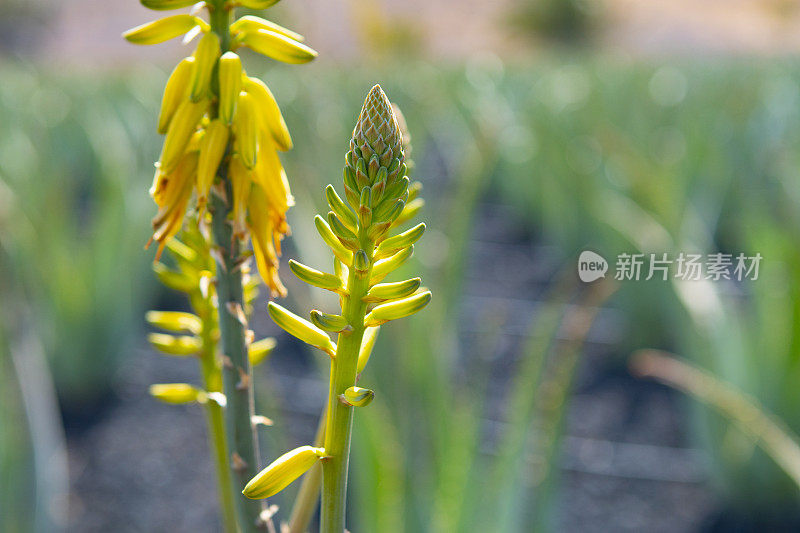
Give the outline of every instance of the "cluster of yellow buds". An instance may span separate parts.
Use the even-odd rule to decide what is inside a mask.
[[[123,35],[134,44],[156,44],[183,35],[185,43],[199,37],[196,49],[175,67],[166,84],[158,120],[158,130],[165,138],[150,192],[159,209],[153,220],[153,239],[159,243],[158,256],[166,243],[180,231],[193,197],[198,213],[203,214],[212,191],[232,204],[234,236],[242,240],[250,235],[260,275],[274,295],[286,295],[277,271],[281,239],[289,230],[285,214],[293,202],[286,175],[278,155],[292,147],[291,137],[278,105],[268,87],[259,79],[248,76],[236,51],[243,46],[274,59],[289,63],[304,63],[316,58],[316,52],[302,43],[302,36],[267,20],[248,14],[232,22],[222,40],[209,23],[197,15],[205,7],[213,21],[215,10],[230,10],[239,5],[256,9],[270,6],[278,0],[251,0],[194,2],[182,0],[141,0],[146,7],[156,10],[167,10],[194,6],[190,13],[173,15],[133,28]],[[227,177],[232,185],[232,199],[217,179]]]
[[[290,269],[304,282],[339,294],[341,314],[331,314],[316,310],[311,311],[309,321],[270,301],[269,314],[276,323],[290,334],[327,353],[331,358],[331,383],[323,447],[303,446],[280,457],[250,481],[243,492],[249,498],[264,498],[276,493],[306,471],[320,459],[324,460],[325,486],[322,499],[342,497],[341,480],[346,475],[352,408],[368,405],[375,395],[372,390],[356,386],[359,376],[369,360],[379,327],[383,323],[416,313],[430,301],[431,292],[420,288],[420,277],[387,284],[382,280],[412,256],[414,244],[424,234],[424,222],[390,237],[391,231],[415,215],[423,204],[416,197],[421,186],[410,187],[404,151],[408,150],[397,115],[382,89],[376,84],[368,94],[355,127],[345,159],[344,178],[345,202],[330,184],[325,191],[330,210],[326,217],[317,216],[315,221],[318,231],[335,256],[333,273],[323,272],[290,260]],[[324,515],[337,504],[323,504],[323,522],[333,523],[343,519],[343,514],[333,517]],[[330,338],[329,332],[338,333],[336,343]]]

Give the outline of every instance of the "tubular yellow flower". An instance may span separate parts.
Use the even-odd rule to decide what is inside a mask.
[[[186,14],[180,14],[171,16],[144,24],[127,31],[122,35],[125,39],[134,44],[145,45],[157,44],[179,36],[186,33],[196,26],[200,26],[202,31],[209,31],[208,24],[200,18]]]
[[[251,188],[250,195],[248,199],[248,222],[254,254],[259,274],[274,296],[286,296],[286,291],[277,274],[278,264],[276,245],[280,245],[280,239],[288,231],[288,227],[283,216],[278,217],[271,210],[271,206],[261,185],[255,184]],[[276,226],[274,222],[275,218],[279,218],[280,226]]]
[[[194,57],[186,57],[175,68],[168,79],[163,96],[161,107],[158,119],[158,132],[162,134],[166,133],[171,119],[180,105],[187,97],[195,60]]]
[[[226,124],[230,124],[233,118],[242,83],[242,67],[241,60],[238,55],[232,52],[227,52],[219,59],[219,115],[222,121]]]
[[[252,96],[246,92],[241,92],[238,96],[238,109],[233,119],[234,143],[234,151],[239,154],[245,166],[251,169],[256,165],[258,144],[258,133],[256,125],[256,113],[255,104]]]
[[[185,101],[179,106],[171,120],[165,139],[159,161],[159,169],[165,173],[171,173],[184,155],[187,146],[208,107],[208,101],[197,102]]]
[[[231,181],[233,193],[233,225],[234,235],[236,238],[243,239],[247,232],[247,206],[252,186],[252,180],[251,173],[245,166],[238,155],[231,156],[231,158],[228,168],[228,175]]]
[[[211,121],[206,129],[206,133],[201,141],[197,174],[197,189],[198,195],[197,202],[199,207],[202,208],[207,204],[207,197],[228,142],[229,132],[228,128],[221,119],[215,119]]]
[[[219,37],[214,33],[208,31],[200,40],[194,55],[196,61],[191,83],[191,91],[190,95],[193,102],[197,102],[208,95],[210,91],[210,82],[214,65],[215,65],[220,54],[220,44]]]
[[[273,95],[264,82],[259,79],[243,76],[243,89],[254,98],[255,108],[258,118],[258,127],[268,132],[273,139],[279,150],[286,151],[292,149],[292,141],[287,126],[276,101]]]
[[[237,40],[242,44],[263,55],[282,62],[296,64],[306,63],[312,60],[317,56],[317,52],[305,45],[293,39],[274,31],[263,29],[255,29],[250,31],[246,31],[237,36]]]
[[[312,467],[320,458],[325,457],[325,449],[308,446],[301,446],[281,456],[260,472],[247,484],[242,492],[247,497],[253,499],[267,498],[276,494]]]
[[[247,15],[240,18],[230,26],[231,33],[250,32],[260,29],[271,31],[277,33],[294,40],[300,42],[304,40],[303,36],[279,25],[259,17],[250,15]]]

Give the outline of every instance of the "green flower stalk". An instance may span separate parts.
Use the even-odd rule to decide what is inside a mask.
[[[149,325],[170,333],[151,333],[147,338],[156,349],[172,356],[197,358],[201,370],[202,388],[183,383],[157,384],[151,386],[150,393],[158,400],[173,404],[199,403],[205,406],[210,444],[217,474],[223,523],[227,532],[237,532],[234,494],[229,488],[232,484],[223,413],[226,402],[222,386],[222,370],[218,354],[219,331],[216,289],[213,282],[216,266],[210,252],[209,237],[203,233],[195,220],[189,220],[185,226],[181,240],[173,239],[166,246],[177,268],[171,269],[161,262],[154,263],[154,271],[164,285],[187,295],[192,312],[162,311],[150,311],[145,315]],[[249,345],[250,364],[256,365],[265,360],[274,347],[274,339],[266,338]],[[250,307],[258,292],[258,279],[249,275],[249,269],[244,268],[245,304]]]
[[[420,289],[420,278],[392,283],[381,282],[412,255],[414,243],[424,234],[424,223],[391,237],[392,230],[413,215],[420,208],[408,204],[410,192],[401,129],[390,102],[377,84],[368,94],[355,127],[345,159],[344,186],[345,202],[329,184],[325,192],[331,210],[325,218],[317,216],[314,222],[322,238],[334,254],[334,273],[325,273],[296,262],[289,262],[293,273],[308,283],[340,294],[340,314],[333,314],[312,310],[309,322],[271,301],[269,312],[275,322],[289,333],[327,353],[331,359],[330,386],[322,448],[302,447],[279,458],[250,481],[243,492],[247,497],[258,498],[273,494],[301,475],[318,461],[322,461],[323,477],[321,531],[325,533],[343,533],[345,525],[345,505],[350,443],[354,407],[368,405],[374,396],[373,391],[357,386],[358,376],[368,362],[378,328],[386,322],[416,313],[430,301],[431,292]],[[329,332],[337,333],[336,343],[329,336]]]
[[[156,44],[183,35],[186,43],[198,37],[195,51],[179,63],[170,76],[165,89],[158,121],[158,132],[166,135],[150,192],[159,209],[153,220],[153,238],[158,244],[157,259],[183,227],[186,215],[196,213],[201,227],[211,226],[208,255],[215,260],[215,274],[205,282],[215,287],[218,339],[213,352],[214,365],[221,365],[226,447],[238,530],[244,532],[262,530],[272,525],[263,505],[240,496],[244,483],[255,475],[259,464],[257,435],[254,429],[254,398],[248,349],[249,337],[244,281],[250,255],[245,248],[250,241],[259,274],[275,296],[287,293],[277,275],[281,239],[289,230],[285,213],[294,202],[278,152],[290,149],[293,143],[274,97],[262,81],[248,76],[236,51],[244,46],[270,58],[289,63],[304,63],[316,58],[316,52],[302,43],[303,37],[270,21],[249,15],[235,20],[234,12],[237,5],[257,10],[271,6],[278,0],[208,0],[198,3],[181,0],[140,0],[145,7],[159,11],[193,7],[190,14],[171,15],[129,30],[123,36],[134,44]],[[187,354],[198,348],[197,342],[187,338],[169,339],[162,336],[151,339],[161,348]],[[192,392],[184,387],[156,390],[164,398],[189,398]],[[198,16],[203,7],[208,13],[207,21]]]

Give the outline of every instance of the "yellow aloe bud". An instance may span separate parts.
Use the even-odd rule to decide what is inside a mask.
[[[316,270],[293,260],[289,260],[289,268],[298,278],[307,283],[314,286],[336,292],[343,290],[341,279],[334,275]]]
[[[304,37],[299,34],[272,22],[256,16],[250,15],[245,15],[236,20],[230,27],[230,31],[235,34],[241,32],[255,31],[261,29],[271,31],[285,36],[296,41],[303,41]]]
[[[326,333],[308,321],[292,313],[283,307],[273,302],[269,302],[268,309],[270,315],[275,323],[290,334],[305,342],[322,350],[332,356],[335,355],[336,346]]]
[[[357,373],[361,373],[366,366],[371,356],[380,328],[380,326],[366,328],[362,340],[358,356],[357,367]]]
[[[152,10],[160,11],[178,9],[190,6],[195,4],[196,0],[139,0],[143,6]]]
[[[257,149],[257,140],[256,111],[254,99],[248,92],[240,92],[238,98],[238,108],[233,120],[233,127],[235,138],[235,150],[239,155],[247,168],[251,169],[256,165]]]
[[[387,257],[408,246],[412,245],[420,239],[426,228],[425,223],[421,223],[416,226],[402,233],[382,241],[376,250],[375,257],[380,258]]]
[[[291,150],[292,146],[292,140],[287,126],[277,103],[272,93],[265,83],[259,79],[243,76],[243,87],[246,92],[253,96],[257,115],[261,123],[259,126],[267,131],[274,141],[278,148],[283,151]]]
[[[350,326],[347,321],[343,316],[339,315],[325,313],[317,310],[312,310],[310,314],[312,323],[319,328],[326,331],[335,332],[341,332]]]
[[[363,407],[369,405],[374,398],[375,394],[372,390],[356,386],[353,386],[346,389],[344,393],[340,398],[350,406],[359,407]]]
[[[200,150],[197,175],[198,206],[204,206],[207,202],[207,197],[220,163],[225,153],[229,136],[229,130],[226,124],[220,119],[215,119],[211,121],[206,129],[206,133],[200,144]]]
[[[179,14],[170,16],[135,27],[123,33],[123,37],[130,42],[134,44],[145,45],[157,44],[168,40],[186,33],[196,26],[200,27],[202,31],[209,31],[209,27],[207,23],[201,19],[192,15],[186,14]]]
[[[357,250],[361,247],[358,238],[354,232],[347,228],[341,220],[332,211],[328,213],[327,218],[329,226],[341,243],[351,250]]]
[[[233,224],[234,236],[237,238],[244,238],[246,234],[246,225],[247,205],[252,185],[252,178],[251,173],[242,162],[240,157],[237,154],[231,157],[228,169],[228,175],[231,181],[233,190]]]
[[[367,294],[362,300],[366,302],[371,303],[402,298],[413,294],[419,287],[421,283],[421,278],[415,278],[399,282],[389,283],[379,283],[370,288]]]
[[[268,337],[252,343],[248,346],[248,357],[251,365],[256,366],[267,359],[274,349],[276,345],[276,341],[274,338]]]
[[[194,54],[196,62],[192,77],[190,97],[193,102],[198,101],[208,96],[210,92],[210,82],[213,69],[216,62],[220,54],[220,42],[218,36],[213,32],[207,32],[200,40]]]
[[[242,66],[240,57],[233,52],[229,51],[222,55],[219,61],[219,115],[221,120],[226,124],[230,124],[234,116],[235,109],[241,88],[242,84]]]
[[[248,31],[241,33],[238,39],[240,43],[263,55],[282,62],[294,64],[299,64],[308,62],[312,60],[317,56],[317,52],[305,45],[295,40],[274,31],[263,29],[257,29],[253,31]]]
[[[202,345],[200,339],[194,336],[175,336],[167,334],[157,333],[149,333],[148,340],[154,348],[167,354],[181,356],[193,355],[200,351]]]
[[[202,101],[196,102],[186,101],[179,106],[170,122],[163,146],[159,162],[160,170],[168,174],[173,171],[180,161],[191,138],[208,106],[208,101]]]
[[[421,198],[417,198],[407,204],[406,204],[401,214],[396,218],[392,224],[392,228],[398,226],[415,217],[424,206],[426,202]]]
[[[384,277],[399,267],[409,258],[413,255],[413,245],[403,249],[389,257],[375,262],[371,274],[371,282],[376,283],[380,282]]]
[[[315,225],[324,242],[331,248],[334,254],[338,258],[345,264],[351,264],[353,256],[352,252],[344,247],[340,240],[335,235],[326,221],[321,216],[317,215],[315,218]]]
[[[379,325],[390,320],[394,320],[408,316],[417,312],[426,306],[429,302],[431,298],[430,290],[416,295],[376,306],[365,318],[364,324],[368,327]]]
[[[251,9],[257,10],[261,10],[270,7],[278,2],[280,0],[239,0],[238,3],[244,7]]]
[[[182,292],[190,293],[196,288],[196,281],[182,273],[171,270],[162,263],[157,262],[153,264],[153,269],[160,282],[169,288]]]
[[[192,57],[188,57],[181,60],[170,75],[165,87],[158,119],[158,133],[162,134],[166,133],[171,119],[182,102],[187,98],[189,90],[189,83],[191,79],[195,59]]]
[[[194,403],[200,401],[202,396],[204,402],[205,392],[187,383],[172,383],[170,384],[155,384],[150,386],[149,391],[150,395],[163,402],[173,404],[181,404]]]
[[[328,185],[326,188],[326,198],[331,209],[346,227],[353,232],[357,231],[358,225],[358,220],[355,214],[344,202],[339,196],[332,185]]]
[[[312,467],[321,458],[326,456],[324,449],[307,446],[301,446],[281,456],[260,472],[251,480],[247,484],[242,492],[247,498],[254,499],[268,498],[276,494]]]
[[[202,329],[202,322],[200,318],[192,313],[171,311],[148,311],[145,316],[147,322],[153,326],[164,330],[176,332],[189,332],[195,334],[199,334]]]

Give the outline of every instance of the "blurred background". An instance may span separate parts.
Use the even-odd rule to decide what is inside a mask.
[[[340,185],[343,157],[363,96],[376,81],[404,111],[412,136],[415,178],[424,184],[426,234],[404,273],[421,274],[435,299],[421,315],[384,328],[362,383],[378,395],[355,421],[348,525],[353,532],[562,531],[800,531],[800,459],[800,191],[800,2],[793,0],[497,0],[307,0],[283,0],[266,16],[303,34],[321,56],[310,65],[286,68],[250,54],[244,63],[269,84],[283,109],[296,146],[283,157],[296,199],[284,255],[322,269],[331,261],[313,229],[312,216],[324,207],[324,184]],[[150,350],[143,315],[147,309],[185,309],[184,297],[157,284],[150,267],[154,251],[143,251],[155,207],[147,193],[161,140],[154,129],[166,75],[186,50],[177,41],[146,49],[122,41],[120,32],[157,17],[133,0],[0,0],[0,502],[0,531],[217,531],[216,490],[201,407],[160,405],[146,394],[151,382],[199,382],[197,366]],[[279,347],[255,375],[258,410],[276,422],[261,433],[264,459],[311,440],[325,400],[327,363],[271,324],[261,295],[251,325],[258,336],[276,335]],[[588,248],[612,261],[620,253],[761,253],[760,278],[747,282],[603,281],[583,285],[576,276],[577,256]],[[292,310],[333,309],[333,303],[283,270]],[[630,356],[642,348],[667,349],[692,366],[675,367]],[[633,374],[659,374],[705,401]],[[288,510],[296,485],[274,500]]]

